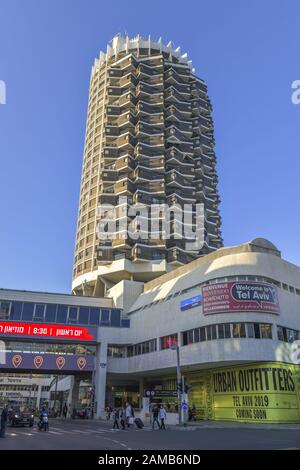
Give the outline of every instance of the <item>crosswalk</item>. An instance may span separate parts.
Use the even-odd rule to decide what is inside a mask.
[[[98,435],[123,433],[134,432],[139,432],[152,431],[152,429],[148,427],[144,427],[143,429],[132,428],[124,430],[120,429],[100,428],[93,429],[91,428],[86,428],[82,429],[76,428],[63,428],[51,426],[47,433],[48,435],[59,436],[74,434],[79,435]],[[20,436],[20,435],[29,437],[37,434],[41,434],[44,432],[39,430],[35,427],[25,430],[24,428],[20,428],[12,430],[7,428],[6,434],[7,436],[14,437]]]

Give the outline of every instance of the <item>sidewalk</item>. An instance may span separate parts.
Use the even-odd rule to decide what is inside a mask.
[[[211,420],[207,421],[188,422],[186,426],[172,425],[167,426],[171,429],[180,431],[181,430],[192,431],[202,429],[253,429],[276,430],[300,430],[300,423],[276,423],[244,422],[222,421],[216,421]]]

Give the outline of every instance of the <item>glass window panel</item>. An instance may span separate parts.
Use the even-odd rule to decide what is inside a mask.
[[[37,304],[35,305],[34,316],[34,320],[37,321],[43,321],[44,319],[45,305],[43,304]]]
[[[231,338],[231,325],[230,323],[226,323],[225,322],[224,327],[225,338]]]
[[[108,325],[109,323],[109,319],[110,311],[105,309],[103,310],[101,310],[101,325]]]
[[[111,312],[111,323],[110,321],[111,326],[118,327],[120,326],[120,321],[121,313],[120,309],[112,309]]]
[[[60,323],[65,324],[67,321],[67,317],[68,307],[65,305],[58,305],[57,312],[57,323]]]
[[[254,326],[255,338],[257,338],[257,339],[261,337],[260,332],[259,323],[255,323]]]
[[[295,336],[295,331],[291,329],[287,329],[287,340],[290,344],[291,343],[296,339]],[[261,325],[261,331],[262,335],[265,335],[265,327],[268,325]],[[266,336],[262,336],[265,338],[266,338]]]
[[[261,324],[260,327],[261,333],[261,337],[267,339],[272,339],[272,325],[268,324]]]
[[[23,302],[12,302],[10,317],[11,320],[19,320],[21,319],[21,315],[23,306]]]
[[[212,338],[214,341],[217,337],[216,332],[216,325],[211,325],[211,330]]]
[[[219,324],[218,327],[218,338],[220,339],[224,339],[224,324]]]
[[[283,327],[279,326],[278,325],[277,330],[278,340],[280,341],[284,341],[284,334]]]
[[[240,324],[238,323],[234,323],[233,326],[233,338],[239,338],[240,336]]]
[[[193,330],[189,330],[187,334],[188,344],[193,344],[194,340]]]
[[[245,323],[241,323],[240,326],[240,336],[241,338],[245,338],[246,336],[246,330]]]
[[[182,336],[182,340],[183,346],[186,346],[188,343],[188,336],[187,332],[183,332]]]
[[[99,325],[100,323],[100,309],[98,308],[90,308],[90,316],[89,323],[92,325]]]
[[[7,320],[9,319],[10,303],[11,302],[1,302],[0,311],[0,320]]]
[[[200,341],[200,329],[198,328],[194,330],[194,339],[195,343]]]
[[[207,326],[209,327],[206,327],[207,339],[208,341],[212,339],[212,335],[211,326]]]
[[[253,338],[255,337],[254,324],[252,323],[247,323],[246,327],[247,333],[247,337],[249,338]]]
[[[78,308],[76,307],[69,307],[68,319],[68,323],[73,323],[71,324],[77,323],[78,312]]]
[[[80,307],[79,310],[79,324],[88,324],[89,320],[89,308],[87,307]]]
[[[206,341],[206,334],[205,327],[201,327],[200,330],[200,341]]]
[[[34,305],[33,303],[25,302],[24,301],[22,316],[22,320],[27,321],[32,321],[33,315]]]
[[[45,321],[50,323],[54,323],[56,320],[56,315],[57,305],[55,304],[47,304],[46,306]]]

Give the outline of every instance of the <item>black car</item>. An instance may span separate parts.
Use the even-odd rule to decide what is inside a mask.
[[[19,409],[15,409],[10,412],[9,417],[9,421],[12,427],[13,426],[24,426],[28,425],[29,427],[33,427],[34,423],[34,414],[29,411],[22,411]]]

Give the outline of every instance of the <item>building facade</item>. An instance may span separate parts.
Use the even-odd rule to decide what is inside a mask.
[[[85,143],[73,275],[73,291],[78,294],[102,296],[105,290],[123,279],[147,281],[221,247],[222,241],[220,228],[219,197],[217,188],[216,157],[214,151],[214,133],[211,113],[212,109],[204,81],[196,76],[187,55],[171,45],[138,36],[133,39],[117,36],[95,62],[91,74]],[[108,205],[116,208],[113,217],[115,223],[110,239],[97,237],[97,228],[106,217]],[[196,247],[187,245],[193,238],[192,231],[200,217],[200,210],[202,219],[201,231],[201,241]],[[166,219],[162,204],[169,208],[168,238],[164,225]],[[187,220],[183,231],[183,218],[173,213],[184,213]]]
[[[169,422],[177,422],[177,396],[176,355],[174,346],[179,348],[181,371],[188,390],[184,396],[197,419],[217,419],[268,422],[300,422],[300,375],[298,346],[300,327],[300,268],[282,259],[280,252],[271,242],[263,239],[257,239],[239,246],[222,248],[148,282],[123,280],[107,291],[107,297],[102,299],[71,295],[47,294],[0,290],[1,312],[0,339],[8,344],[14,356],[22,355],[17,361],[8,355],[7,364],[0,367],[15,373],[31,368],[40,373],[62,373],[73,377],[70,381],[69,404],[78,402],[80,381],[89,379],[94,391],[96,416],[103,417],[105,405],[120,406],[128,399],[136,407],[145,420],[153,402],[163,402],[167,408]],[[60,317],[62,303],[67,305],[65,318]],[[25,358],[25,348],[30,349],[31,364]],[[42,365],[33,358],[46,354]],[[24,344],[24,352],[20,354],[20,344]],[[24,306],[28,301],[35,306]],[[22,333],[16,327],[26,328]],[[62,336],[52,338],[58,332]],[[48,347],[54,343],[56,348]]]

